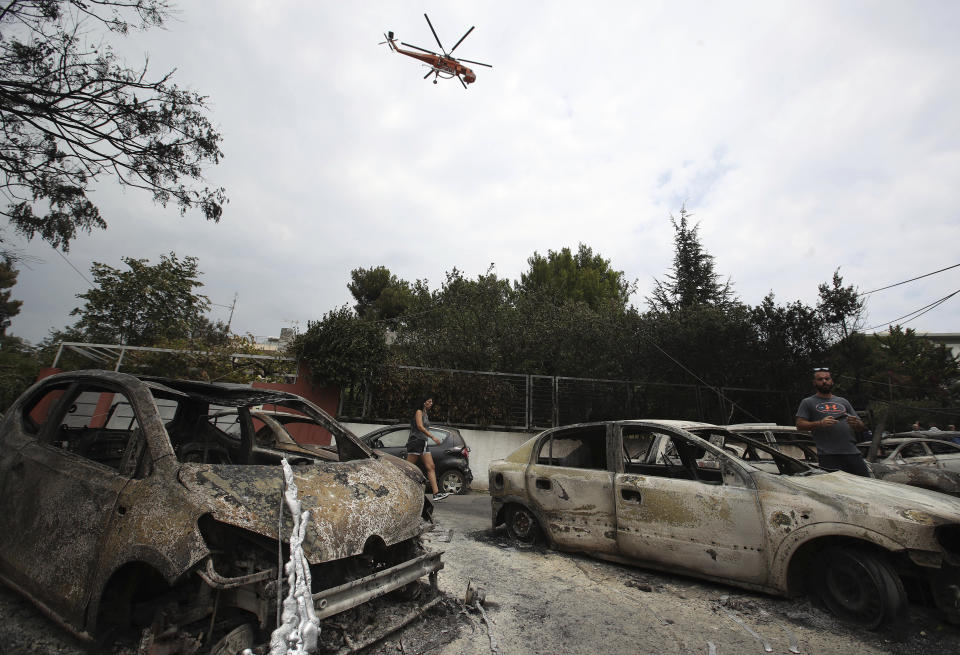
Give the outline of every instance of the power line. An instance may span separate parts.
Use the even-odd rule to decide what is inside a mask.
[[[918,318],[929,311],[930,311],[960,292],[960,288],[958,290],[930,304],[920,308],[903,316],[897,318],[865,329],[864,331],[869,331],[878,328],[890,325],[899,321],[905,318],[912,317],[902,323],[904,324]]]
[[[960,266],[960,264],[956,264],[930,273],[913,278],[900,282],[862,293],[861,295],[866,295],[891,288],[917,280]]]
[[[876,385],[884,387],[890,387],[900,389],[910,389],[924,391],[930,391],[931,387],[921,387],[910,385],[895,384],[888,381],[880,381],[865,379],[847,375],[834,375],[835,378],[841,378],[858,381],[859,383]]]
[[[731,409],[740,409],[742,412],[755,421],[760,422],[760,419],[755,416],[746,409],[728,397],[719,389],[711,385],[705,381],[694,372],[669,354],[654,341],[643,334],[638,335],[659,351],[666,357],[683,370],[703,385],[715,393],[721,398],[731,404]]]
[[[55,248],[53,248],[54,252],[55,252],[83,279],[92,287],[93,283],[78,269],[58,250]]]

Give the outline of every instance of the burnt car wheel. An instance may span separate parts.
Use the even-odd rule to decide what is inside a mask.
[[[894,625],[905,616],[907,605],[907,596],[902,582],[885,558],[865,550],[835,547],[827,549],[820,554],[820,596],[827,608],[842,620],[872,629]]]
[[[534,543],[540,535],[540,529],[536,519],[528,508],[518,505],[512,505],[508,510],[506,520],[507,529],[509,534],[518,541],[526,543]]]
[[[456,469],[448,469],[441,473],[438,480],[439,491],[454,494],[460,494],[465,493],[466,489],[465,478],[462,472]]]

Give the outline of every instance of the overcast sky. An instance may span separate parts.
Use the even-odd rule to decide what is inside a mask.
[[[197,257],[214,319],[226,320],[236,293],[232,330],[263,337],[306,324],[352,299],[346,287],[351,269],[384,265],[405,280],[425,279],[436,289],[454,266],[473,278],[494,265],[497,275],[518,280],[532,254],[586,243],[639,285],[632,303],[642,309],[652,286],[671,266],[673,231],[668,220],[685,204],[700,226],[701,241],[744,302],[755,304],[773,290],[779,302],[816,302],[818,286],[839,267],[845,282],[867,291],[960,263],[960,3],[951,1],[653,2],[324,2],[208,0],[182,3],[167,29],[132,35],[118,43],[132,65],[149,53],[150,70],[158,75],[176,67],[176,83],[209,96],[211,119],[222,130],[224,161],[205,172],[210,185],[225,186],[230,199],[219,225],[152,204],[150,196],[103,178],[95,195],[110,228],[77,238],[65,257],[88,278],[92,261],[120,267],[123,255],[157,262],[163,253]],[[66,324],[89,283],[45,243],[10,240],[28,254],[12,296],[25,302],[10,331],[35,343]],[[435,50],[425,11],[448,49],[474,24],[476,28],[455,54],[494,65],[474,68],[478,79],[467,91],[455,80],[425,81],[423,65],[377,44],[388,29],[408,43]],[[960,268],[869,296],[867,327],[881,326],[960,289]],[[960,294],[905,326],[932,332],[960,331]]]

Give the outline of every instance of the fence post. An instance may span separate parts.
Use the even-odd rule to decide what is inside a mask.
[[[552,411],[551,424],[553,428],[559,425],[559,410],[558,405],[559,393],[558,386],[559,388],[558,377],[554,376],[552,378]]]
[[[532,422],[532,376],[528,374],[524,376],[525,378],[525,429],[529,429]]]
[[[370,384],[365,381],[363,384],[363,394],[362,417],[365,418],[369,418],[371,401]]]

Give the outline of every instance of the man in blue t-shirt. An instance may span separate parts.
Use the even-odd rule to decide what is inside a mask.
[[[817,393],[802,400],[797,411],[796,425],[798,429],[810,432],[817,448],[819,464],[823,468],[829,470],[842,470],[853,474],[869,477],[870,473],[860,451],[856,447],[856,433],[864,430],[865,426],[856,414],[851,404],[846,399],[832,394],[833,382],[829,368],[815,368],[813,376],[813,383]]]

